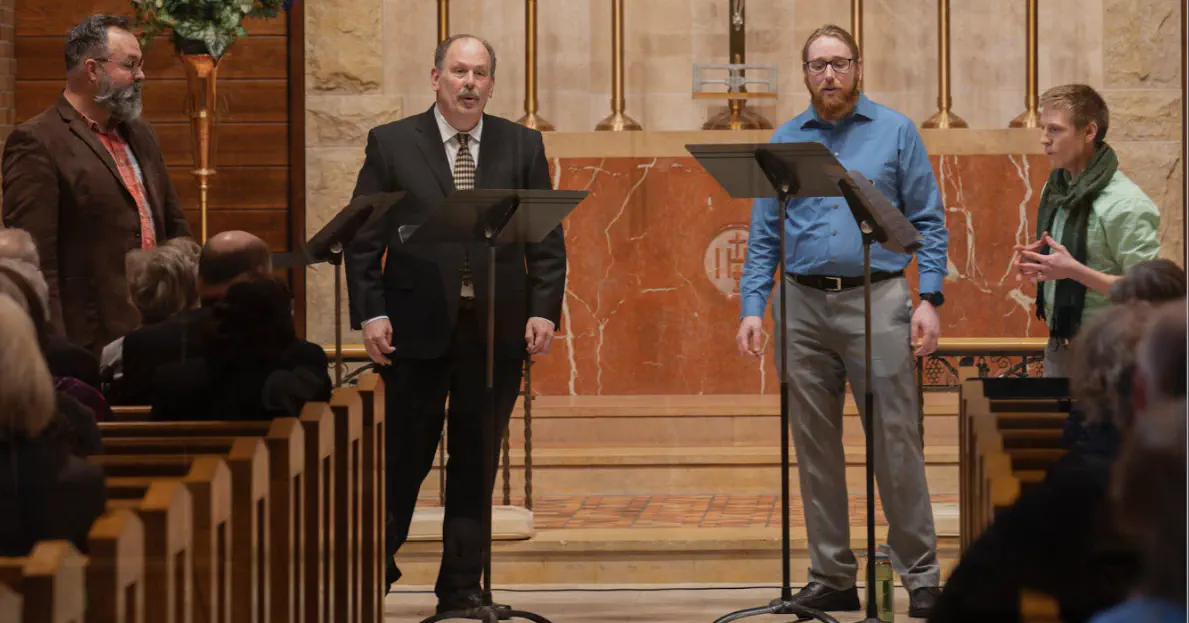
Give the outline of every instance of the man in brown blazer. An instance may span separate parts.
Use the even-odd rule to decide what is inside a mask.
[[[2,163],[3,225],[27,230],[35,239],[50,292],[51,330],[94,352],[140,325],[138,314],[130,299],[125,276],[125,254],[132,249],[152,247],[190,232],[168,173],[157,137],[148,123],[141,119],[142,51],[125,18],[94,14],[73,28],[66,38],[67,85],[55,103],[40,114],[15,128],[5,144]]]

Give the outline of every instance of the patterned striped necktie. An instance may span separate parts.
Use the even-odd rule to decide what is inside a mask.
[[[475,184],[476,170],[476,163],[468,147],[471,136],[466,133],[458,133],[456,137],[459,143],[459,149],[455,161],[453,174],[455,189],[459,191],[473,189]],[[464,253],[464,262],[461,270],[462,276],[461,296],[465,299],[474,299],[474,292],[471,267],[469,261],[469,248]]]

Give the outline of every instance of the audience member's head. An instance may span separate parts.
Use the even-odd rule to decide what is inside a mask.
[[[48,287],[41,272],[26,262],[0,258],[0,294],[9,296],[30,318],[33,323],[38,342],[44,345],[49,335],[48,323],[50,319],[48,299]]]
[[[142,324],[147,325],[155,324],[196,306],[198,301],[197,271],[200,247],[190,238],[174,238],[162,245],[151,249],[130,251],[126,258],[126,273],[132,301],[140,313]]]
[[[1126,431],[1131,425],[1134,416],[1133,405],[1133,382],[1135,374],[1137,347],[1149,324],[1154,311],[1150,304],[1138,302],[1133,304],[1109,306],[1084,324],[1071,345],[1072,357],[1070,380],[1070,391],[1089,425],[1111,424],[1120,432]]]
[[[1183,399],[1186,395],[1186,363],[1187,315],[1184,298],[1160,306],[1156,311],[1149,327],[1139,344],[1133,393],[1134,412],[1139,413],[1168,400]]]
[[[201,251],[198,268],[199,290],[200,300],[205,307],[222,299],[231,284],[258,274],[266,274],[271,272],[271,253],[266,243],[256,236],[244,231],[226,231],[215,235],[208,240]]]
[[[56,411],[56,402],[52,378],[45,361],[41,354],[37,336],[31,319],[21,305],[5,294],[0,294],[0,368],[3,372],[0,376],[0,441],[38,436],[53,419]]]
[[[292,296],[283,282],[269,275],[257,275],[234,283],[228,288],[224,297],[214,305],[207,335],[209,342],[207,352],[219,356],[268,360],[277,358],[297,341],[291,310]]]
[[[40,258],[35,242],[30,234],[22,229],[10,228],[0,228],[0,259],[10,259],[28,263],[40,269]]]
[[[1134,265],[1110,288],[1110,299],[1112,303],[1118,304],[1136,301],[1144,301],[1159,303],[1184,298],[1186,294],[1186,272],[1173,262],[1166,259],[1157,259],[1140,262]]]
[[[1125,442],[1112,478],[1111,495],[1117,523],[1121,531],[1135,542],[1144,559],[1144,577],[1139,590],[1147,596],[1168,599],[1184,604],[1186,596],[1186,402],[1183,398],[1165,403],[1139,416]]]

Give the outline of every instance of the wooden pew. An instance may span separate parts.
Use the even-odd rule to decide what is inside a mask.
[[[270,421],[154,422],[126,421],[99,424],[104,437],[126,439],[153,437],[217,436],[263,437],[267,445],[270,467],[270,558],[269,603],[271,620],[279,622],[323,620],[323,595],[330,596],[331,583],[325,579],[321,554],[321,539],[332,538],[332,525],[323,522],[323,517],[331,516],[329,502],[323,503],[324,482],[331,482],[323,473],[325,467],[332,468],[334,443],[332,414],[327,405],[308,405],[302,419],[280,418]]]
[[[85,619],[85,595],[84,572],[86,560],[69,541],[54,541],[37,542],[27,557],[0,558],[0,581],[21,595],[20,606],[22,623],[82,623]],[[13,606],[6,606],[11,611]]]
[[[124,438],[104,434],[104,454],[96,458],[110,476],[137,477],[183,476],[210,462],[201,460],[215,458],[225,461],[230,477],[226,500],[219,501],[227,508],[230,529],[214,525],[206,533],[212,537],[212,546],[230,553],[229,559],[222,551],[209,559],[215,563],[215,593],[205,596],[229,612],[229,618],[216,618],[237,623],[266,623],[269,619],[269,524],[268,520],[270,474],[268,450],[261,439],[249,437],[162,437]],[[197,530],[204,531],[207,526],[196,526]],[[229,584],[230,591],[222,589]]]
[[[4,584],[0,583],[0,621],[10,621],[16,623],[22,621],[22,609],[23,605],[21,595],[16,592]]]
[[[143,500],[152,484],[164,480],[178,480],[186,486],[191,496],[194,596],[191,605],[194,621],[230,621],[232,604],[231,565],[234,538],[232,528],[232,480],[230,468],[220,456],[131,456],[104,454],[91,457],[93,461],[102,467],[107,475],[108,500]],[[111,443],[115,440],[105,440],[104,452],[112,452]]]
[[[362,532],[361,547],[364,557],[361,620],[366,622],[383,620],[383,605],[385,570],[387,509],[386,502],[386,446],[385,387],[378,374],[369,373],[359,376],[356,387],[362,401],[363,429],[366,437],[370,431],[370,440],[365,439],[363,450],[363,482],[362,489],[364,514],[360,526]],[[370,506],[372,512],[366,512]]]
[[[1069,398],[1063,395],[1068,385],[1049,379],[974,379],[964,381],[961,390],[959,423],[961,532],[960,547],[963,551],[993,519],[996,512],[1013,504],[1021,492],[1043,480],[1048,468],[1066,452],[1062,444],[1063,429],[1069,408]]]
[[[364,443],[362,424],[362,400],[356,390],[340,388],[332,394],[330,405],[334,415],[334,430],[335,446],[339,451],[335,453],[335,484],[334,511],[335,539],[334,543],[335,557],[334,564],[335,586],[338,591],[334,620],[349,623],[360,622],[362,561],[360,546],[360,533],[363,473],[362,456]]]
[[[86,571],[86,587],[87,597],[86,618],[89,623],[145,623],[145,534],[143,525],[136,513],[127,509],[118,509],[107,512],[94,522],[88,534],[89,560]]]
[[[168,623],[194,623],[191,606],[193,599],[193,543],[192,498],[187,486],[179,479],[165,479],[153,480],[142,499],[108,500],[108,509],[128,509],[136,512],[143,526],[145,559],[144,607],[145,621]]]

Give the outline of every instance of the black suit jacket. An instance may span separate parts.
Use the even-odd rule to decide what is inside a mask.
[[[352,327],[359,329],[364,320],[387,314],[393,327],[394,358],[428,359],[443,356],[450,345],[460,303],[461,273],[465,251],[469,250],[479,327],[486,327],[488,256],[484,244],[404,244],[399,236],[398,227],[423,223],[454,190],[453,179],[444,144],[432,110],[370,130],[365,158],[353,196],[384,192],[406,191],[407,195],[374,226],[362,232],[346,250],[345,257]],[[529,317],[543,317],[559,325],[566,270],[564,234],[560,225],[538,244],[498,245],[496,255],[496,353],[506,358],[525,356],[524,325]],[[541,133],[498,117],[484,115],[475,187],[481,189],[552,189]]]
[[[159,323],[143,326],[129,333],[124,337],[122,358],[123,378],[112,383],[105,393],[109,402],[114,405],[150,405],[154,394],[154,379],[156,372],[161,366],[202,356],[204,349],[201,337],[201,328],[211,314],[211,307],[199,307],[184,312]]]

